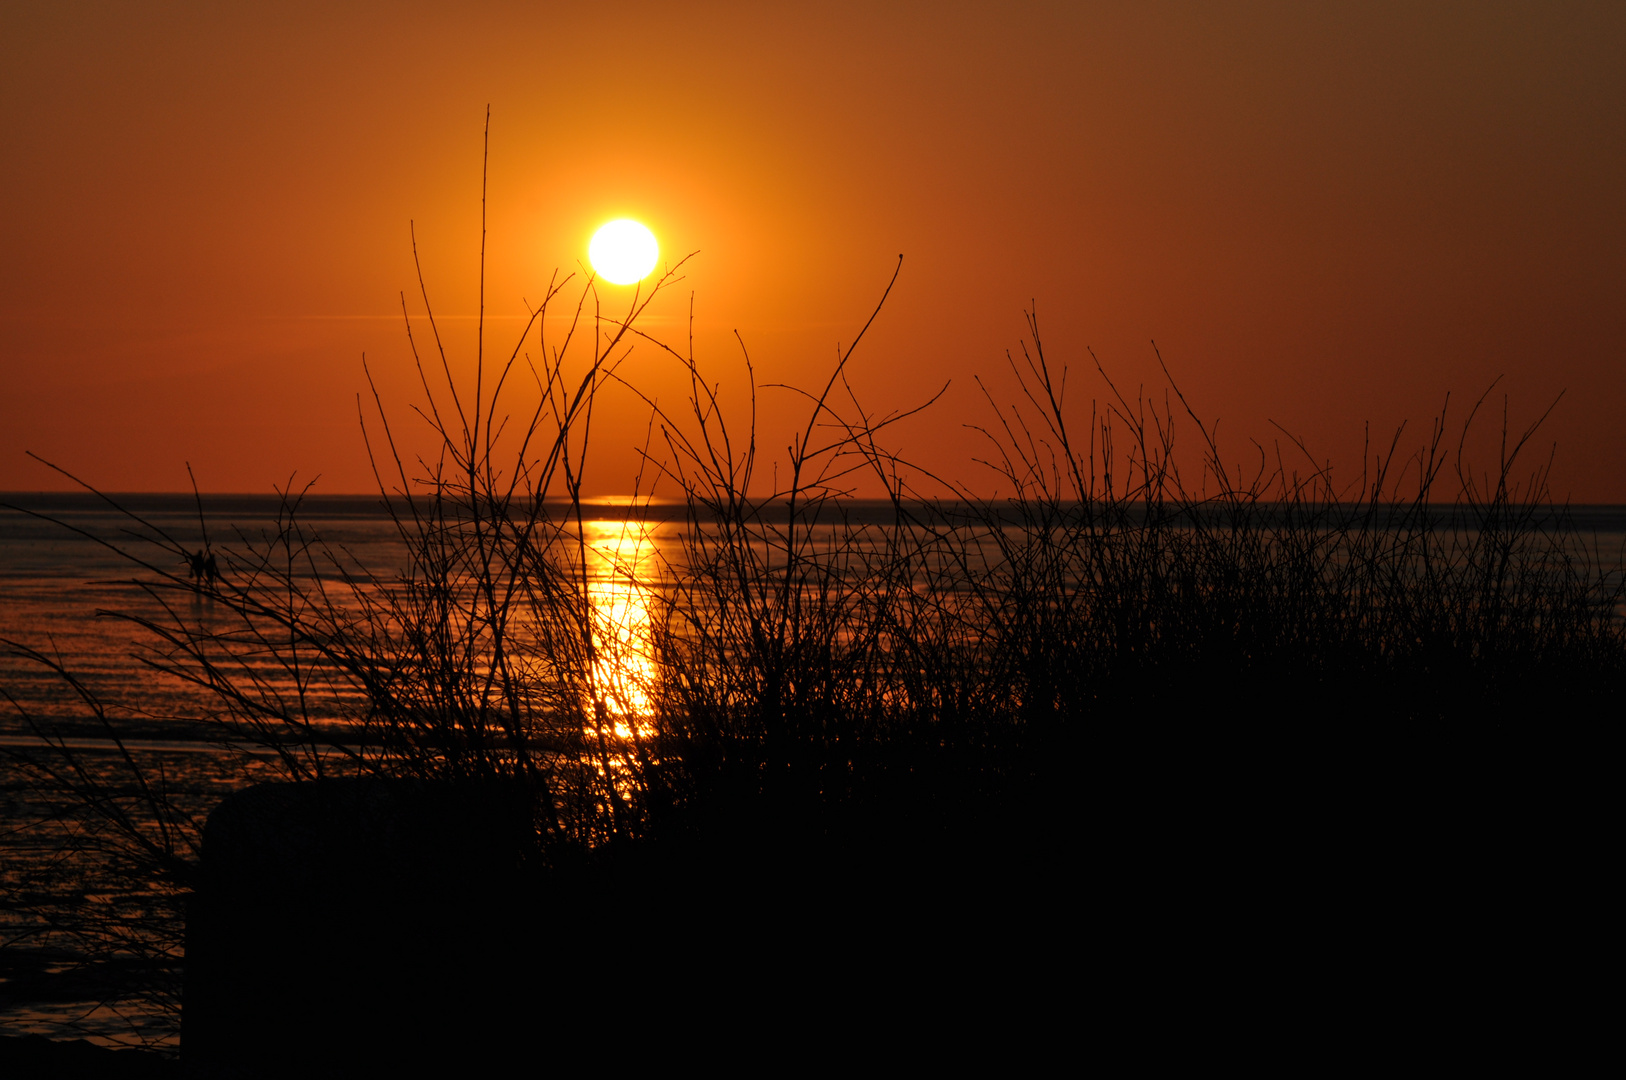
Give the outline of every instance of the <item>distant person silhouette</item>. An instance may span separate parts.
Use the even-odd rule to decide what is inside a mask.
[[[194,582],[194,586],[202,586],[209,572],[204,552],[200,550],[194,553],[187,553],[186,557],[189,568],[189,576]]]
[[[212,586],[216,584],[221,580],[221,576],[216,557],[213,552],[209,552],[204,563],[204,572],[206,576],[208,584]]]

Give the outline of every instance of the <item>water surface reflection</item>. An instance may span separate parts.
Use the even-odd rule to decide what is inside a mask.
[[[660,565],[660,556],[649,527],[638,521],[598,521],[585,522],[586,582],[592,640],[591,690],[593,713],[609,722],[614,734],[621,739],[641,738],[649,733],[657,674],[651,613],[654,597],[652,583]]]

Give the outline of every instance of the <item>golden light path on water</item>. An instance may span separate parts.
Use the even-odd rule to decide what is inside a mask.
[[[658,552],[646,526],[628,521],[592,521],[584,523],[584,541],[588,553],[587,586],[593,640],[592,683],[595,711],[600,704],[618,739],[631,739],[648,735],[646,723],[652,716],[656,670],[651,613],[652,591],[648,582],[658,566]]]

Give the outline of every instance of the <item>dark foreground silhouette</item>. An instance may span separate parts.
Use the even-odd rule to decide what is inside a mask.
[[[64,1080],[83,1078],[98,1080],[162,1080],[184,1076],[183,1066],[179,1062],[140,1050],[110,1050],[82,1040],[53,1041],[37,1035],[25,1036],[0,1036],[0,1075],[18,1078],[50,1078]]]
[[[1073,870],[1018,843],[995,850],[976,834],[812,838],[769,834],[750,819],[700,836],[612,847],[541,867],[526,859],[529,805],[492,790],[398,780],[259,785],[228,798],[211,816],[205,833],[202,884],[189,912],[181,1055],[192,1075],[274,1075],[302,1071],[421,1067],[433,1061],[460,1068],[542,1056],[550,1063],[741,1054],[756,1047],[782,1061],[835,1052],[838,1047],[942,1039],[960,1016],[986,1024],[1021,1004],[1024,1026],[1060,1019],[1072,1000],[1049,976],[1072,967],[1077,922],[1064,914],[1068,894],[1050,879]]]
[[[664,837],[541,860],[527,803],[515,789],[381,779],[258,786],[226,799],[206,826],[203,879],[189,916],[182,1054],[192,1076],[437,1067],[460,1070],[533,1059],[551,1068],[640,1061],[837,1062],[877,1053],[919,1061],[960,1056],[1006,1065],[1097,1039],[1180,1047],[1213,1024],[1246,1043],[1340,1026],[1381,1000],[1390,1025],[1460,1007],[1437,996],[1440,984],[1471,988],[1473,1001],[1521,993],[1551,950],[1523,927],[1529,913],[1579,889],[1586,827],[1602,809],[1569,747],[1532,745],[1511,731],[1457,729],[1407,743],[1363,741],[1356,725],[1308,739],[1284,718],[1251,740],[1204,740],[1187,724],[1180,740],[1135,739],[1029,777],[1032,790],[940,800],[924,808],[872,807],[851,817],[798,820],[758,802]]]

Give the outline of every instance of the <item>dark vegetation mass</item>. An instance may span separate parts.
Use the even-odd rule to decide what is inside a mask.
[[[708,875],[767,851],[852,875],[1044,892],[1061,872],[1087,874],[1126,905],[1170,902],[1160,886],[1129,898],[1122,883],[1174,865],[1216,895],[1271,868],[1301,873],[1439,819],[1446,802],[1512,822],[1534,775],[1552,771],[1617,704],[1626,661],[1619,552],[1598,552],[1521,461],[1531,433],[1509,440],[1488,473],[1472,472],[1444,415],[1416,454],[1380,453],[1353,486],[1267,456],[1239,471],[1179,397],[1160,407],[1119,394],[1102,369],[1103,402],[1082,419],[1061,398],[1066,374],[1044,355],[1037,329],[1011,364],[1016,400],[990,401],[991,423],[976,435],[1002,495],[994,500],[935,481],[888,449],[885,418],[862,409],[844,374],[858,337],[823,388],[807,394],[807,422],[776,471],[762,467],[751,419],[728,426],[720,393],[691,356],[643,333],[637,319],[676,270],[613,318],[590,286],[564,339],[545,340],[543,315],[561,302],[556,284],[507,360],[477,359],[471,384],[455,380],[432,321],[409,322],[436,453],[408,460],[376,394],[363,425],[406,560],[400,573],[362,566],[301,519],[301,493],[289,490],[274,532],[217,543],[220,577],[184,574],[185,547],[131,514],[132,586],[158,602],[133,615],[155,646],[154,675],[192,683],[211,703],[193,721],[212,738],[255,753],[257,776],[312,786],[374,776],[453,791],[463,807],[501,806],[503,858],[538,882],[610,865],[706,866]],[[181,952],[182,902],[197,886],[206,810],[125,757],[98,772],[44,724],[41,750],[13,750],[12,766],[73,830],[77,852],[58,869],[142,875],[147,900],[97,920],[23,896],[39,919],[142,975],[138,991],[178,1006],[172,972]],[[682,411],[654,404],[645,476],[668,501],[633,500],[623,517],[676,529],[652,563],[610,569],[592,562],[588,522],[604,513],[582,497],[594,407],[632,345],[683,366],[692,390]],[[592,580],[633,582],[648,614],[647,635],[629,644],[592,596]],[[508,408],[521,382],[534,389],[522,414]],[[844,499],[860,481],[886,498]],[[212,606],[206,624],[189,601],[200,592]],[[85,690],[86,712],[112,716]]]

